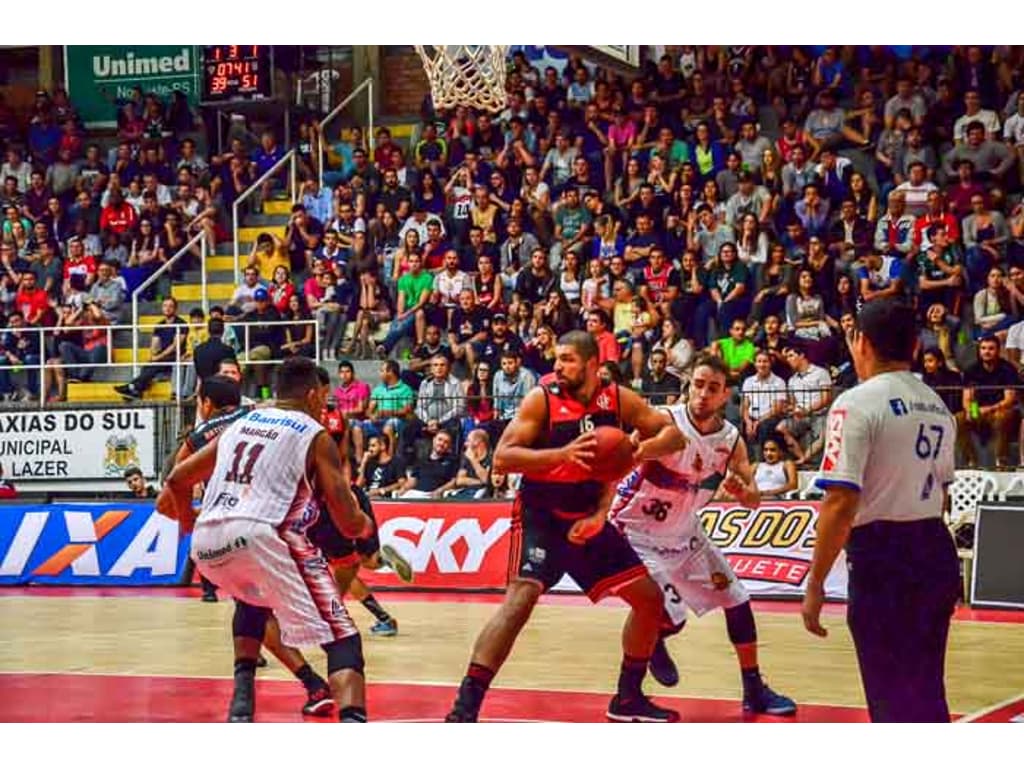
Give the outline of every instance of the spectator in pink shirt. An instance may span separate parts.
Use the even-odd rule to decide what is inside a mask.
[[[338,363],[339,385],[334,392],[337,408],[345,418],[349,425],[352,437],[355,456],[363,456],[364,434],[370,423],[367,418],[367,413],[371,392],[369,385],[356,379],[352,363],[344,359]]]
[[[637,126],[630,116],[624,112],[621,107],[617,106],[613,109],[613,122],[609,126],[607,132],[608,141],[605,147],[605,188],[610,188],[616,178],[619,169],[624,169],[629,158],[630,151],[635,143],[637,136]]]

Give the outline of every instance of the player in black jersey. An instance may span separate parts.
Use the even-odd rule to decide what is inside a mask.
[[[413,580],[412,567],[393,547],[380,544],[370,498],[363,489],[353,485],[351,489],[363,512],[374,521],[374,533],[366,539],[350,539],[339,532],[328,515],[322,514],[307,533],[310,541],[316,545],[328,559],[340,593],[357,599],[378,621],[369,631],[375,636],[390,637],[398,633],[398,622],[379,603],[369,588],[357,575],[361,567],[376,570],[387,564],[405,583]],[[346,420],[338,411],[327,411],[323,420],[333,439],[341,445],[346,444],[348,437]],[[330,378],[326,368],[318,367],[318,374],[322,388],[329,389]]]
[[[239,383],[229,376],[216,375],[203,380],[200,384],[197,402],[200,421],[197,427],[185,437],[174,459],[174,465],[181,462],[211,442],[236,420],[250,411],[251,407],[241,405],[241,391]],[[267,623],[263,644],[304,686],[308,698],[302,709],[303,715],[324,716],[330,713],[333,703],[327,682],[312,669],[300,651],[285,645],[281,642],[279,626],[272,614]]]

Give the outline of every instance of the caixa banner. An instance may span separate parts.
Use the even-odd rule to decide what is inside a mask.
[[[156,514],[152,502],[114,504],[77,504],[13,505],[0,507],[0,585],[37,584],[111,586],[177,584],[182,577],[188,549],[188,537],[179,540],[178,523]]]
[[[410,561],[416,573],[414,585],[420,588],[486,590],[503,589],[507,578],[511,508],[509,502],[459,503],[376,502],[374,506],[382,543],[391,544]],[[818,506],[815,502],[769,502],[756,510],[734,505],[710,505],[701,512],[702,523],[711,540],[722,549],[735,572],[753,596],[801,596],[804,592],[813,552]],[[846,565],[842,553],[826,582],[826,593],[829,598],[846,599]],[[361,573],[362,579],[374,586],[401,587],[402,583],[388,570]],[[570,579],[563,579],[556,590],[580,591]]]

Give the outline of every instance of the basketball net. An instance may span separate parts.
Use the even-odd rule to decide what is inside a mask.
[[[506,59],[507,45],[476,45],[424,46],[416,45],[415,49],[420,56],[431,86],[431,93],[434,107],[444,109],[462,105],[490,112],[500,112],[506,107]]]

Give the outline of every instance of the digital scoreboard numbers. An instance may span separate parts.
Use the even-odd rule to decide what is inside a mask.
[[[202,102],[231,102],[271,99],[273,82],[272,47],[263,45],[216,45],[203,47],[203,63]]]

